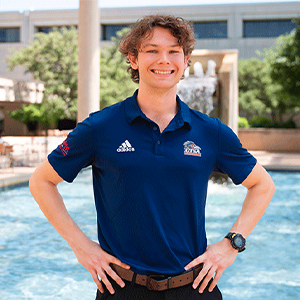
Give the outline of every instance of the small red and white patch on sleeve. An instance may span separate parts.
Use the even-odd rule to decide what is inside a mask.
[[[65,157],[68,153],[69,149],[69,147],[66,139],[59,147]]]

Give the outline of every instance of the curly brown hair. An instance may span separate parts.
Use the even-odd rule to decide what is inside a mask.
[[[140,20],[137,21],[129,32],[123,36],[119,43],[119,50],[121,54],[127,57],[127,63],[131,64],[128,58],[128,54],[130,54],[137,58],[140,46],[142,41],[150,36],[153,31],[154,27],[160,27],[164,28],[169,29],[172,35],[178,40],[178,44],[182,47],[185,56],[189,56],[192,52],[194,48],[195,42],[194,32],[192,23],[180,17],[177,17],[165,15],[149,15]],[[131,73],[131,78],[135,83],[139,83],[139,71],[134,69],[133,69],[130,64],[127,70]]]

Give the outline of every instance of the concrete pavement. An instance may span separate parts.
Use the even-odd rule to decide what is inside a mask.
[[[36,167],[13,167],[15,168],[4,169],[0,169],[0,191],[6,189],[16,187],[21,185],[28,184],[29,179]]]
[[[28,184],[29,179],[31,175],[36,168],[47,156],[47,154],[57,147],[65,138],[68,132],[63,132],[58,136],[48,136],[47,138],[42,136],[36,137],[31,136],[17,137],[3,137],[5,143],[13,146],[13,152],[11,153],[12,161],[17,162],[15,166],[11,168],[0,168],[0,191],[6,189],[21,185]],[[33,166],[35,167],[28,167]]]
[[[265,167],[269,171],[300,171],[300,153],[273,153],[262,151],[250,151],[257,159],[259,163]],[[20,185],[24,185],[28,184],[29,179],[36,167],[13,167],[15,168],[4,169],[0,169],[0,191],[3,190],[15,187]]]
[[[300,153],[284,153],[260,151],[249,151],[253,156],[257,158],[258,162],[263,166],[269,171],[300,171]]]

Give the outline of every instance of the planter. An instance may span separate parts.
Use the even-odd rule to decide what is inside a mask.
[[[238,129],[238,136],[244,148],[251,150],[261,151],[280,152],[300,152],[300,129],[286,129],[252,128],[247,129]]]
[[[38,122],[30,122],[26,124],[27,128],[29,132],[35,132],[37,130],[38,126]]]
[[[76,124],[76,120],[66,119],[62,119],[58,121],[58,128],[60,131],[63,130],[71,130],[75,128],[77,123]]]

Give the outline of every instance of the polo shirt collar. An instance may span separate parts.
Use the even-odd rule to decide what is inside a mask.
[[[186,124],[190,129],[191,127],[191,114],[189,106],[180,99],[178,95],[177,96],[177,101],[179,109],[177,114],[179,118],[179,120],[181,120],[184,126]]]
[[[141,110],[137,103],[137,99],[138,89],[134,92],[133,96],[130,97],[125,100],[125,113],[127,121],[131,124],[133,121],[139,117],[143,117],[144,118],[146,117],[142,111]]]
[[[138,105],[137,101],[137,97],[138,91],[137,89],[134,94],[130,97],[125,100],[125,113],[127,121],[131,124],[133,121],[140,117],[147,119],[147,118]],[[191,120],[190,109],[187,104],[180,100],[179,96],[177,94],[178,112],[175,117],[176,122],[180,128],[181,127],[187,124],[190,129],[191,127]]]

